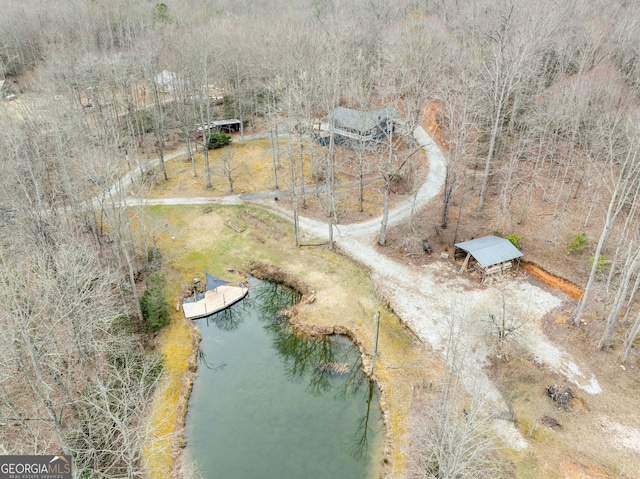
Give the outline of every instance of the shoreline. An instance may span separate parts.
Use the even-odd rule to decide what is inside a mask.
[[[191,335],[191,342],[190,349],[187,361],[187,369],[184,374],[180,390],[177,406],[176,421],[174,433],[173,449],[172,453],[173,457],[174,471],[178,472],[175,477],[182,477],[183,459],[183,453],[187,443],[185,435],[186,420],[189,410],[189,403],[195,379],[197,376],[197,355],[201,339],[201,334],[196,325],[190,319],[182,318],[188,325]]]
[[[147,428],[149,438],[142,451],[142,457],[147,478],[154,479],[179,478],[183,477],[182,451],[186,444],[184,433],[188,411],[188,405],[197,369],[197,354],[201,337],[197,328],[179,313],[174,312],[170,324],[157,335],[155,350],[163,355],[165,362],[162,379],[153,397]]]
[[[247,265],[248,273],[263,280],[278,282],[298,291],[302,295],[300,301],[288,309],[285,313],[293,330],[301,336],[314,337],[340,335],[347,337],[358,349],[362,360],[362,367],[365,375],[375,382],[380,392],[380,410],[383,416],[384,442],[380,464],[383,477],[389,477],[390,467],[394,446],[391,413],[388,406],[386,385],[378,375],[369,373],[371,358],[367,353],[363,342],[359,335],[352,329],[346,326],[337,324],[323,325],[310,322],[306,314],[308,307],[314,302],[316,293],[306,283],[296,276],[289,273],[274,265],[257,262],[253,262]]]
[[[387,394],[386,385],[376,374],[370,375],[369,372],[371,361],[370,357],[365,353],[363,344],[352,330],[344,326],[335,325],[333,326],[321,326],[309,323],[302,319],[302,311],[298,310],[297,305],[290,309],[294,310],[288,315],[291,326],[296,333],[302,336],[315,337],[339,335],[347,337],[358,349],[361,356],[363,373],[373,381],[374,381],[380,392],[380,402],[379,407],[383,417],[384,440],[380,465],[383,479],[388,477],[392,455],[394,447],[391,414],[386,401]]]

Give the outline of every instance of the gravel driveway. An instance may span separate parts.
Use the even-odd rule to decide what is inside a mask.
[[[456,271],[455,264],[449,261],[438,261],[424,267],[401,264],[379,253],[375,246],[381,219],[377,218],[363,223],[334,226],[334,241],[344,253],[368,269],[377,287],[391,303],[394,310],[415,333],[436,352],[446,354],[447,341],[453,328],[458,328],[465,332],[460,336],[464,344],[466,373],[462,377],[469,391],[485,396],[489,410],[503,412],[509,409],[501,395],[483,369],[491,348],[488,318],[490,314],[498,315],[505,305],[513,312],[526,318],[526,325],[521,328],[519,341],[529,349],[539,362],[562,374],[579,388],[590,394],[599,394],[601,389],[595,377],[578,364],[565,352],[547,340],[540,328],[541,320],[545,315],[561,305],[564,298],[562,293],[552,294],[531,284],[519,277],[489,285],[479,285]],[[444,184],[446,169],[446,159],[438,146],[422,128],[418,127],[414,132],[414,138],[423,148],[429,162],[429,174],[427,180],[411,197],[397,205],[389,214],[388,227],[394,226],[407,219],[411,213],[427,205],[440,191]],[[216,198],[173,198],[142,201],[148,205],[220,204],[227,205],[253,201],[291,220],[292,212],[278,207],[268,194],[267,199],[259,197],[247,199],[236,196]],[[501,438],[513,448],[526,448],[528,443],[511,422],[495,420],[494,425]],[[328,239],[328,224],[301,216],[298,221],[303,234],[313,238]]]
[[[492,285],[480,285],[457,271],[451,261],[437,261],[426,267],[417,267],[399,263],[379,253],[375,246],[381,220],[377,218],[363,223],[334,226],[334,241],[343,252],[369,270],[376,285],[391,303],[394,311],[435,351],[446,355],[447,340],[453,327],[464,330],[465,366],[468,373],[463,376],[467,389],[484,395],[491,410],[503,412],[509,409],[503,398],[483,369],[490,349],[489,314],[500,314],[503,304],[527,318],[527,324],[521,328],[520,340],[534,355],[538,361],[563,374],[579,388],[591,394],[598,394],[601,390],[596,378],[574,362],[568,354],[549,342],[541,331],[540,322],[545,315],[561,305],[563,301],[562,293],[551,294],[517,277]],[[390,211],[388,226],[396,225],[408,218],[412,211],[424,207],[439,193],[444,184],[446,160],[440,148],[422,128],[417,127],[413,136],[423,148],[429,161],[429,176],[415,194]],[[515,448],[527,448],[527,442],[511,422],[496,420],[494,425],[501,438]],[[312,237],[328,240],[328,224],[300,216],[299,224],[302,231]],[[269,203],[268,207],[291,219],[292,214]]]

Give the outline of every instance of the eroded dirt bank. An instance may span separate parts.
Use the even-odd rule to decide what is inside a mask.
[[[531,262],[523,262],[520,267],[532,276],[538,279],[544,283],[566,294],[576,300],[581,298],[582,294],[582,289],[576,285],[569,281],[558,277],[546,271],[541,267]]]

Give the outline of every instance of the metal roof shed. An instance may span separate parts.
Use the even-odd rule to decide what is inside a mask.
[[[491,235],[455,244],[455,247],[467,253],[461,271],[467,267],[472,257],[477,263],[476,270],[481,272],[483,279],[487,276],[494,273],[507,271],[511,268],[513,260],[524,256],[509,240]]]
[[[229,132],[229,133],[238,131],[242,132],[242,121],[235,119],[225,119],[223,120],[215,120],[210,123],[204,125],[204,129],[202,126],[197,127],[197,133],[198,137],[202,136],[205,129],[209,131],[213,130]]]

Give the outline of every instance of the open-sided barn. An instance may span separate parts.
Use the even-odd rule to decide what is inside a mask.
[[[508,240],[494,235],[487,236],[455,244],[456,249],[454,255],[455,260],[465,258],[460,271],[469,270],[475,270],[481,275],[483,282],[488,276],[499,273],[503,274],[512,269],[515,265],[519,265],[519,258],[524,255]]]

